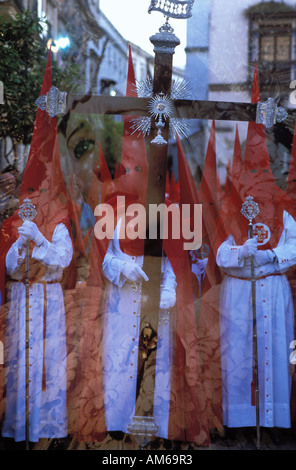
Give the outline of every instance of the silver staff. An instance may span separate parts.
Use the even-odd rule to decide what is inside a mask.
[[[254,271],[254,254],[251,257],[251,271],[252,293],[252,303],[253,325],[253,344],[254,354],[255,394],[256,416],[257,443],[257,449],[261,448],[260,447],[260,429],[259,406],[259,398],[258,363],[257,333],[256,310],[256,283]],[[252,222],[254,218],[258,215],[260,211],[257,203],[252,199],[254,197],[248,196],[242,206],[241,212],[249,221],[249,234],[250,238],[253,238],[253,226]]]
[[[27,240],[26,245],[25,273],[25,281],[26,303],[26,335],[25,333],[26,353],[25,361],[26,367],[26,375],[25,373],[26,383],[25,395],[26,401],[26,432],[25,430],[26,438],[26,450],[29,450],[29,260],[30,256],[29,249],[29,240]],[[35,206],[31,203],[30,199],[25,199],[23,203],[19,208],[19,216],[23,221],[28,220],[32,220],[36,217],[37,213]]]

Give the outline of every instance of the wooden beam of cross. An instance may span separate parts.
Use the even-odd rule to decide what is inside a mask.
[[[225,102],[177,99],[172,101],[173,109],[172,117],[179,117],[185,119],[205,119],[256,122],[257,103]],[[119,96],[98,96],[76,95],[68,95],[66,104],[63,108],[63,112],[71,111],[72,113],[83,114],[87,114],[91,113],[96,114],[123,115],[142,116],[150,116],[148,109],[150,98],[123,97]]]
[[[277,119],[272,119],[271,125],[282,121],[279,114],[282,109],[277,107],[272,99],[268,102],[251,103],[241,102],[207,101],[201,100],[179,99],[173,99],[171,102],[173,108],[172,117],[178,117],[184,119],[201,119],[254,122],[264,124],[267,129],[271,127],[264,118],[268,104],[270,103],[270,114]],[[102,114],[115,115],[150,116],[148,105],[152,98],[143,98],[114,96],[72,95],[64,95],[56,89],[57,93],[56,101],[60,100],[60,104],[51,108],[52,117],[58,114],[64,114],[70,111],[76,114]],[[286,110],[284,118],[296,120],[296,115],[295,110]]]
[[[41,97],[38,104],[42,109],[46,109],[51,116],[64,113],[126,115],[137,116],[151,116],[149,165],[147,197],[147,209],[150,204],[162,204],[165,200],[165,191],[167,168],[167,159],[169,128],[169,119],[166,119],[162,135],[166,142],[164,145],[152,144],[158,132],[155,119],[149,112],[148,108],[151,98],[92,96],[82,95],[68,96],[53,87],[50,97]],[[264,124],[268,127],[287,118],[288,114],[295,115],[277,107],[271,98],[264,103],[247,103],[189,100],[185,99],[171,100],[173,111],[171,116],[183,119],[202,119],[255,122]],[[142,285],[141,323],[140,334],[148,322],[157,333],[158,329],[161,275],[162,238],[159,232],[157,239],[145,239],[143,268],[150,280]],[[172,59],[175,47],[179,44],[179,40],[174,34],[172,28],[167,23],[150,39],[154,46],[155,57],[153,87],[153,96],[162,93],[169,96],[171,92],[172,78]],[[143,363],[139,351],[138,364],[138,395],[134,420],[128,429],[142,440],[142,445],[156,432],[157,428],[153,420],[154,388],[144,391],[139,382],[139,368]],[[153,368],[155,373],[155,354],[153,360],[147,367]],[[185,4],[177,0],[170,0],[171,3]],[[147,403],[152,404],[147,412]],[[146,210],[147,218],[150,210]],[[151,297],[151,281],[153,285]],[[146,226],[149,227],[149,219]],[[154,0],[155,6],[158,1]],[[159,10],[159,5],[155,9]]]

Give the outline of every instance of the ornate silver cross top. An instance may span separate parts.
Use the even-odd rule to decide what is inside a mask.
[[[248,196],[246,199],[246,200],[242,205],[241,213],[248,219],[250,224],[252,224],[252,220],[259,214],[260,210],[257,203],[254,201],[252,196]]]
[[[19,207],[19,216],[23,221],[27,220],[31,221],[36,217],[37,213],[37,211],[35,205],[29,200],[31,199],[24,199],[24,200],[23,204]]]

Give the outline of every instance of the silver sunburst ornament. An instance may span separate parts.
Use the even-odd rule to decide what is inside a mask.
[[[162,136],[161,132],[165,124],[165,120],[169,118],[169,128],[170,138],[174,139],[178,134],[179,138],[183,136],[187,137],[187,131],[189,127],[186,120],[172,117],[173,111],[173,100],[184,99],[190,99],[191,95],[188,83],[184,80],[178,79],[172,81],[171,91],[170,96],[160,93],[154,96],[153,95],[153,85],[152,81],[149,77],[144,80],[138,81],[134,84],[134,88],[140,98],[151,98],[148,104],[148,111],[151,116],[144,116],[133,119],[132,124],[133,133],[138,133],[138,135],[149,135],[151,131],[151,117],[155,117],[157,120],[156,125],[158,133],[155,139],[153,139],[152,143],[157,144],[165,144],[166,142]]]

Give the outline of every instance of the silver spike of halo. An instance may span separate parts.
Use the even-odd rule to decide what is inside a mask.
[[[174,79],[172,82],[171,90],[171,94],[170,95],[172,99],[190,99],[191,97],[191,93],[190,89],[189,84],[186,80],[182,79]]]
[[[186,123],[184,119],[176,118],[171,118],[169,128],[170,126],[170,136],[173,140],[177,134],[181,139],[182,135],[184,137],[188,137],[187,131],[189,131],[189,126],[187,122]]]
[[[131,129],[133,129],[132,135],[133,134],[137,133],[139,135],[137,136],[143,135],[145,136],[150,134],[151,128],[151,118],[147,116],[143,116],[141,117],[132,119],[131,122]]]
[[[177,78],[172,81],[170,97],[172,99],[191,99],[191,90],[189,84],[186,80]],[[138,97],[144,98],[148,98],[153,96],[153,86],[152,79],[149,77],[139,81],[137,79],[136,82],[133,86],[134,89],[137,93]]]
[[[188,136],[187,131],[189,131],[189,126],[184,119],[176,118],[170,118],[169,129],[169,133],[170,139],[174,140],[177,134],[180,138]],[[132,123],[131,127],[133,130],[132,134],[137,134],[138,138],[141,134],[142,135],[146,136],[150,134],[151,130],[151,119],[147,115],[142,117],[136,118],[131,121]]]
[[[134,89],[137,93],[138,97],[143,98],[145,98],[152,97],[153,93],[153,85],[152,81],[150,77],[145,78],[147,79],[139,80],[141,81],[136,80],[136,83],[133,85]]]

